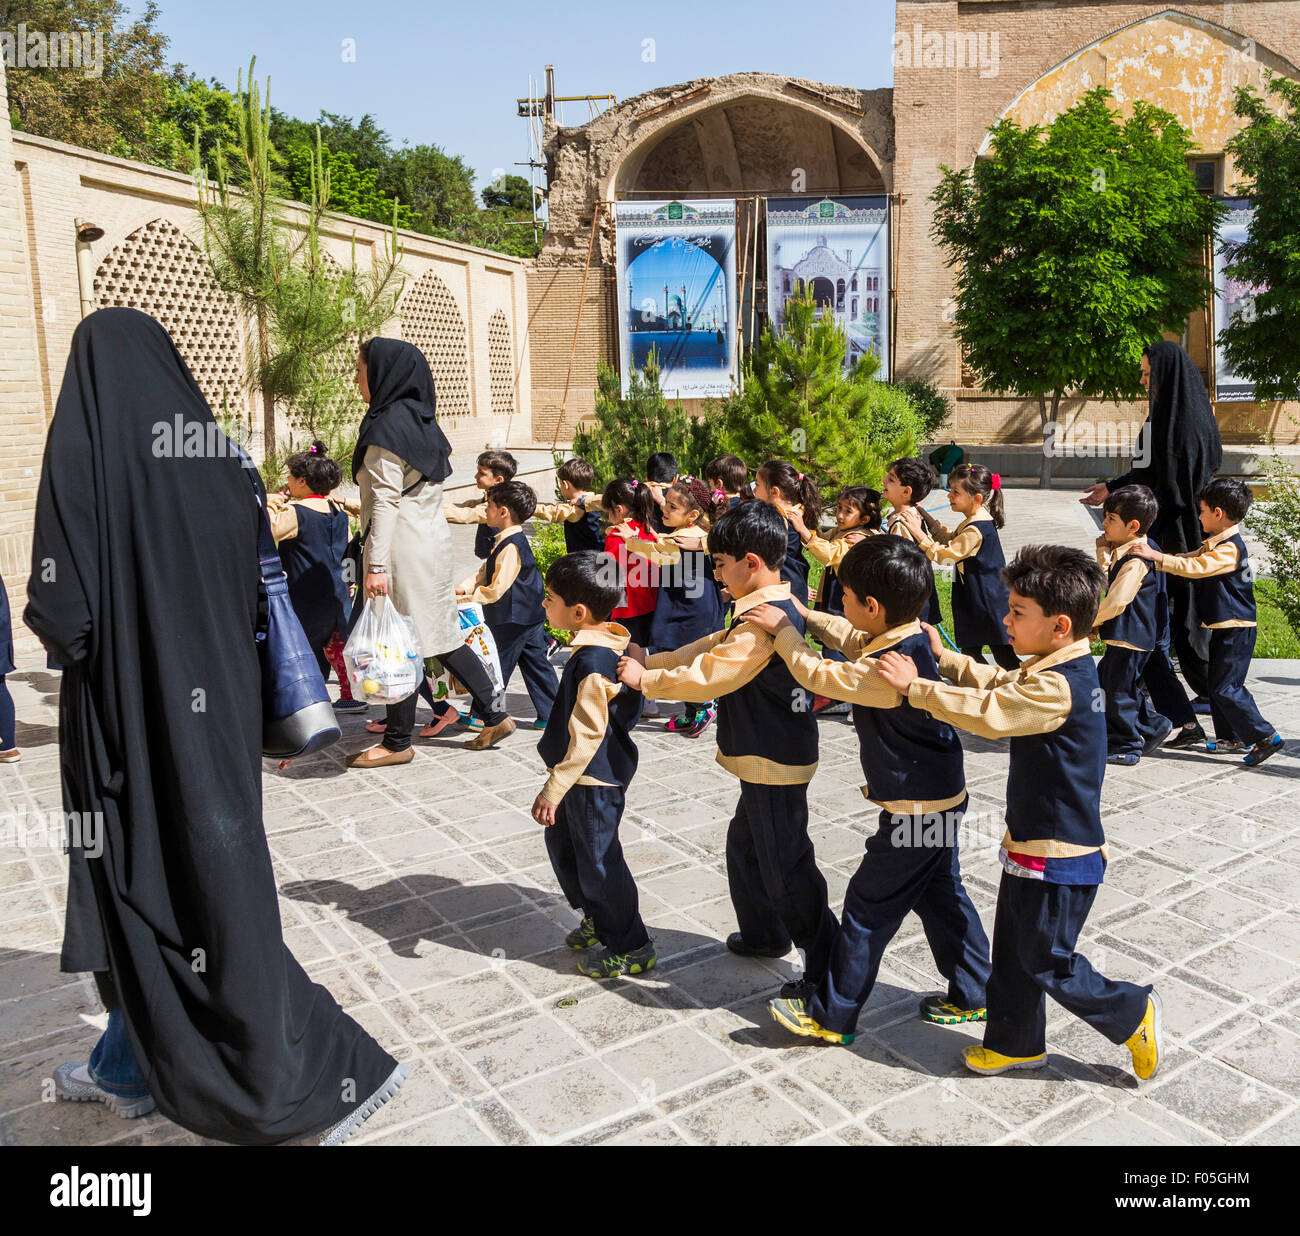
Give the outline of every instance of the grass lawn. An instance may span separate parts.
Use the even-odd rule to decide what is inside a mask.
[[[1254,581],[1258,614],[1258,628],[1255,658],[1300,658],[1300,638],[1289,626],[1281,611],[1274,602],[1276,584],[1271,579],[1261,578]],[[951,576],[946,573],[937,573],[936,584],[943,614],[943,625],[949,636],[954,636],[951,606]],[[809,583],[816,588],[824,569],[821,564],[810,559]],[[1098,656],[1104,653],[1104,645],[1099,641],[1093,641],[1093,653]]]

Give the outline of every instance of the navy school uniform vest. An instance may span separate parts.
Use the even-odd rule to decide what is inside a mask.
[[[1009,739],[1010,763],[1006,795],[1006,823],[1013,841],[1054,840],[1082,846],[1101,846],[1105,841],[1100,815],[1100,794],[1106,765],[1107,745],[1105,717],[1096,666],[1090,655],[1086,654],[1045,671],[1062,675],[1070,687],[1071,711],[1063,724],[1051,732]]]
[[[494,544],[497,530],[486,524],[481,523],[477,527],[475,536],[474,553],[477,558],[483,560],[488,559]]]
[[[915,802],[948,800],[962,793],[965,787],[963,749],[956,728],[911,705],[904,696],[897,707],[886,709],[854,705],[852,714],[859,740],[861,763],[870,799],[880,802],[907,800]],[[889,648],[882,648],[868,655],[873,659],[891,650],[912,658],[922,679],[939,680],[941,676],[927,635],[921,630]]]
[[[312,648],[322,648],[329,643],[335,629],[346,632],[351,601],[342,574],[342,562],[350,537],[348,515],[343,509],[334,506],[327,514],[299,504],[295,505],[298,524],[297,535],[279,543],[278,548],[287,579],[289,598]]]
[[[1146,573],[1137,595],[1121,614],[1101,625],[1099,631],[1102,641],[1116,640],[1142,650],[1152,651],[1159,645],[1162,616],[1167,627],[1167,587],[1165,575],[1150,564],[1127,555],[1118,559],[1108,567],[1108,588],[1113,585],[1120,572],[1129,562],[1138,561]]]
[[[498,601],[483,606],[484,617],[491,628],[509,625],[532,625],[544,621],[542,601],[544,595],[543,582],[530,545],[525,534],[520,532],[493,547],[487,558],[486,567],[487,580],[490,584],[495,573],[497,560],[506,546],[515,546],[520,556],[520,571],[512,585]]]
[[[712,556],[703,550],[683,550],[679,561],[669,565],[659,564],[659,588],[651,624],[650,642],[654,648],[668,650],[682,647],[723,628],[723,610],[717,585],[713,575]]]
[[[1009,591],[999,575],[1006,563],[997,528],[991,519],[978,521],[977,527],[981,535],[981,544],[976,554],[955,565],[953,574],[952,607],[956,642],[961,647],[1005,644],[1009,641],[1002,621],[1009,609]]]
[[[818,728],[812,709],[812,693],[800,687],[781,658],[774,653],[760,672],[744,686],[718,698],[717,741],[720,752],[727,757],[754,756],[786,765],[811,765],[818,760]],[[782,611],[802,636],[806,629],[803,618],[790,599],[769,602]]]
[[[581,519],[573,521],[567,521],[563,524],[566,552],[571,553],[587,550],[600,551],[604,549],[604,536],[601,526],[601,515],[599,511],[587,511]]]
[[[1231,573],[1193,581],[1196,610],[1202,625],[1207,627],[1231,621],[1256,622],[1257,614],[1253,586],[1253,570],[1250,566],[1245,544],[1239,532],[1221,542],[1234,545],[1238,552],[1238,567]]]
[[[590,674],[599,674],[617,683],[617,666],[620,654],[611,649],[595,645],[580,645],[574,648],[565,665],[548,722],[537,749],[547,768],[553,768],[564,759],[569,747],[569,722],[581,683]],[[601,781],[619,785],[626,791],[636,770],[639,755],[630,733],[639,719],[643,701],[641,693],[624,686],[609,704],[609,719],[604,738],[584,774]]]
[[[781,579],[791,585],[791,594],[806,602],[808,584],[809,564],[803,552],[803,545],[799,534],[792,525],[788,525],[787,538],[787,553],[781,567]]]

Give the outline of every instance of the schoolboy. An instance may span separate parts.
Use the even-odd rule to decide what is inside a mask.
[[[1101,566],[1080,550],[1059,546],[1027,546],[1002,573],[1009,590],[1008,635],[1017,654],[1028,658],[1017,671],[1004,670],[945,649],[939,657],[938,671],[953,684],[920,677],[916,662],[894,650],[881,656],[877,672],[915,707],[980,737],[1011,739],[1005,833],[999,855],[1003,869],[996,906],[984,1045],[963,1048],[965,1067],[979,1074],[1038,1068],[1045,1064],[1045,993],[1131,1054],[1135,1073],[1143,1081],[1155,1075],[1162,1052],[1161,1005],[1153,988],[1105,979],[1075,948],[1106,866],[1105,839],[1100,817],[1100,797],[1105,768],[1105,718],[1096,705],[1100,687],[1087,636],[1096,618],[1104,576]]]
[[[508,481],[487,490],[486,525],[496,531],[492,549],[477,574],[456,587],[457,596],[482,606],[484,618],[497,646],[504,690],[518,665],[537,715],[533,728],[545,729],[556,694],[557,678],[547,658],[548,639],[544,626],[543,583],[522,525],[532,516],[536,503],[534,492],[522,482]]]
[[[1284,742],[1274,727],[1263,718],[1245,683],[1256,641],[1257,612],[1253,589],[1254,571],[1239,527],[1253,502],[1250,490],[1243,482],[1228,478],[1215,478],[1197,494],[1200,522],[1207,538],[1198,550],[1179,555],[1167,555],[1149,547],[1133,551],[1166,573],[1191,579],[1196,607],[1202,626],[1210,630],[1208,690],[1216,738],[1205,745],[1209,752],[1232,752],[1251,744],[1242,762],[1254,767],[1280,750]]]
[[[864,778],[863,795],[880,809],[877,831],[866,841],[866,852],[848,887],[829,969],[817,989],[770,1000],[772,1018],[795,1033],[839,1043],[852,1043],[858,1017],[873,988],[884,950],[912,909],[921,919],[936,965],[949,984],[945,994],[928,996],[920,1003],[923,1019],[946,1024],[984,1020],[990,944],[961,878],[956,835],[968,804],[961,742],[954,728],[908,703],[874,671],[878,656],[892,648],[909,656],[931,676],[935,676],[937,632],[928,636],[917,619],[929,596],[932,574],[926,554],[900,537],[872,537],[851,547],[839,567],[845,616],[802,610],[809,633],[849,660],[821,659],[782,612],[764,604],[746,612],[743,619],[773,634],[777,651],[799,685],[823,696],[852,703]]]
[[[740,929],[726,940],[729,950],[744,956],[782,957],[793,943],[803,951],[805,979],[816,984],[826,972],[836,926],[808,832],[807,789],[817,767],[818,735],[810,694],[799,687],[780,658],[774,655],[772,638],[753,624],[738,622],[675,651],[655,653],[643,667],[629,656],[619,662],[620,680],[649,697],[698,704],[717,699],[717,762],[740,780],[740,799],[729,827],[726,846],[729,886]],[[735,599],[736,617],[764,602],[779,608],[802,635],[804,622],[779,571],[786,554],[786,522],[778,510],[764,503],[752,501],[720,516],[709,533],[709,547],[721,580]]]
[[[489,556],[495,541],[495,531],[486,524],[486,492],[496,485],[513,480],[519,466],[513,455],[505,451],[488,450],[480,454],[476,461],[475,483],[481,492],[480,497],[446,505],[443,510],[447,521],[454,524],[477,524],[474,551],[477,559],[484,560]]]
[[[919,507],[932,490],[938,478],[937,473],[928,463],[918,458],[905,457],[892,461],[882,484],[881,497],[893,507],[884,528],[888,534],[899,536],[915,543],[916,539],[903,519],[903,511],[910,506]],[[933,625],[941,624],[942,614],[936,584],[932,581],[930,598],[921,616],[924,621]]]
[[[584,459],[573,457],[563,462],[557,469],[557,486],[561,501],[554,504],[538,504],[534,519],[563,524],[566,552],[570,553],[586,550],[603,550],[604,536],[602,525],[602,494],[593,491],[595,475],[592,465]]]
[[[1168,602],[1164,577],[1135,551],[1147,542],[1146,534],[1159,511],[1154,493],[1144,485],[1129,485],[1110,492],[1104,504],[1103,530],[1097,542],[1097,559],[1107,574],[1106,592],[1096,618],[1097,634],[1107,647],[1097,669],[1104,697],[1108,764],[1135,766],[1143,755],[1155,750],[1172,731],[1174,723],[1153,710],[1137,684],[1158,644],[1162,620],[1167,622]],[[1187,716],[1196,721],[1188,703]]]
[[[651,513],[651,526],[656,533],[664,533],[667,529],[662,517],[667,489],[679,479],[679,466],[676,457],[667,452],[656,452],[647,457],[644,479],[655,503]]]
[[[644,972],[656,964],[655,950],[639,912],[636,885],[623,854],[618,834],[627,791],[639,758],[630,731],[640,717],[641,696],[617,681],[617,664],[630,643],[627,629],[609,619],[620,597],[617,564],[611,555],[583,550],[556,559],[546,574],[544,608],[550,626],[573,634],[556,701],[537,749],[548,769],[548,778],[532,807],[533,818],[545,828],[546,845],[555,875],[571,907],[582,914],[582,921],[565,939],[569,947],[582,952],[600,947],[599,953],[578,962],[581,972],[597,979]]]

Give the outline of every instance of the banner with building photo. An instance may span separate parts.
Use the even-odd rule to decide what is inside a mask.
[[[1228,362],[1218,337],[1234,316],[1241,312],[1251,317],[1254,312],[1254,300],[1260,289],[1240,282],[1228,275],[1226,268],[1231,261],[1233,248],[1247,239],[1254,212],[1252,204],[1244,199],[1228,199],[1223,203],[1229,208],[1216,233],[1213,260],[1214,304],[1215,401],[1253,402],[1255,390],[1253,382],[1236,374]]]
[[[889,377],[889,204],[886,195],[822,197],[768,197],[766,203],[768,308],[770,328],[776,333],[783,323],[785,302],[803,286],[810,286],[818,306],[818,317],[831,312],[848,337],[846,367],[870,351],[880,359],[879,377]]]
[[[703,398],[726,396],[736,384],[736,206],[734,200],[615,202],[619,323],[622,388],[626,395],[631,373],[644,365],[652,349],[658,353],[662,388],[670,397]]]

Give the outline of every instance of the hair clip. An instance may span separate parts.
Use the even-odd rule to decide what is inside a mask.
[[[636,478],[631,478],[631,485],[634,489],[639,486],[639,482]]]
[[[725,491],[719,488],[712,491],[711,497],[714,502],[720,502],[724,500],[726,496]]]
[[[991,473],[991,489],[995,491],[1000,490],[1001,486],[1001,479],[1000,475],[996,473]]]
[[[799,483],[801,483],[806,479],[803,473],[799,473],[797,477]]]

